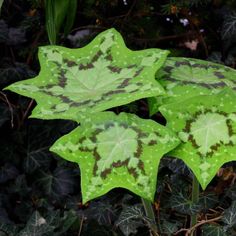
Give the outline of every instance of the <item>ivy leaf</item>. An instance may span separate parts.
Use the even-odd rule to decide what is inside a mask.
[[[154,97],[149,99],[150,114],[152,115],[156,113],[160,105],[187,99],[194,96],[203,95],[207,95],[216,94],[220,92],[226,88],[230,88],[236,91],[236,71],[226,66],[202,60],[186,58],[179,57],[179,58],[171,57],[167,59],[165,65],[161,69],[160,73],[158,73],[158,81],[166,90],[167,96],[158,97]]]
[[[55,227],[55,226],[50,225],[46,219],[37,211],[35,211],[30,218],[27,223],[25,228],[24,229],[20,231],[19,236],[42,236],[49,233],[52,233]]]
[[[210,224],[209,225],[207,224],[205,225],[203,225],[202,230],[202,236],[226,236],[229,235],[225,233],[222,226]]]
[[[58,167],[51,173],[46,173],[42,171],[41,175],[38,179],[38,183],[42,188],[46,194],[55,198],[59,199],[68,195],[72,193],[74,189],[75,181],[73,174],[69,169],[66,169],[62,167]]]
[[[236,201],[233,201],[231,206],[227,209],[225,210],[223,215],[222,220],[227,226],[224,228],[230,228],[236,225]]]
[[[188,198],[185,197],[183,193],[184,192],[176,192],[170,197],[169,202],[170,207],[181,213],[185,214],[189,214],[192,215],[198,212],[200,208],[200,207],[199,203],[195,204]]]
[[[217,205],[219,201],[218,197],[214,192],[212,193],[206,193],[202,196],[200,196],[199,202],[201,206],[201,211],[209,211],[207,210],[211,208],[211,209]]]
[[[80,165],[81,173],[81,180],[83,203],[100,196],[117,187],[122,187],[127,189],[146,199],[153,201],[156,187],[157,168],[161,157],[166,153],[178,145],[179,141],[171,131],[151,120],[145,120],[131,114],[122,113],[118,116],[111,112],[106,112],[102,113],[97,113],[96,116],[91,116],[81,121],[82,125],[67,135],[58,140],[49,150],[55,152],[67,160],[75,162]]]
[[[194,173],[204,190],[215,175],[219,168],[225,163],[236,159],[236,97],[234,92],[228,89],[223,92],[215,95],[207,96],[197,96],[184,101],[164,105],[159,108],[161,112],[167,120],[167,127],[168,127],[177,133],[182,142],[176,149],[172,151],[169,155],[182,159],[190,168]]]
[[[168,51],[157,49],[149,49],[141,51],[132,51],[127,49],[121,36],[115,29],[109,29],[96,37],[91,43],[84,47],[79,49],[70,49],[58,46],[51,46],[41,47],[39,51],[39,59],[41,67],[40,74],[35,78],[28,80],[15,83],[5,88],[25,96],[33,98],[37,101],[38,106],[33,111],[31,117],[46,119],[66,119],[79,120],[84,114],[101,111],[117,106],[126,104],[141,98],[162,95],[166,92],[155,79],[155,73],[163,64],[168,54]]]
[[[139,227],[145,226],[145,221],[147,224],[148,219],[145,216],[145,214],[143,210],[142,205],[138,204],[137,204],[133,206],[128,206],[123,209],[120,215],[118,220],[116,222],[116,226],[118,226],[125,236],[129,236],[131,234],[136,234]]]

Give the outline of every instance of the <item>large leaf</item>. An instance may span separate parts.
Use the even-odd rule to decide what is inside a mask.
[[[165,92],[162,87],[155,80],[154,76],[156,72],[162,65],[166,58],[168,51],[156,49],[149,49],[141,51],[132,51],[126,48],[123,40],[120,34],[114,29],[110,29],[100,34],[89,44],[86,47],[78,49],[72,49],[56,46],[41,47],[39,53],[39,58],[41,66],[41,71],[38,77],[10,85],[7,89],[14,91],[22,95],[36,99],[38,105],[34,110],[31,117],[46,119],[68,119],[77,120],[85,113],[102,111],[109,108],[129,103],[141,98],[161,95]]]
[[[167,120],[167,126],[177,133],[182,142],[170,155],[182,159],[192,170],[203,188],[204,190],[212,179],[220,167],[220,166],[229,161],[236,160],[236,97],[234,92],[230,90],[225,91],[216,95],[206,96],[197,96],[181,102],[164,105],[159,108],[161,112]]]
[[[50,150],[58,154],[69,161],[77,162],[80,166],[81,172],[81,180],[83,200],[84,203],[90,200],[106,193],[110,190],[116,187],[122,187],[130,190],[140,196],[149,200],[153,200],[156,187],[157,168],[161,157],[166,153],[178,145],[179,141],[171,131],[151,120],[145,120],[130,114],[122,113],[118,116],[111,112],[99,113],[86,119],[81,122],[82,125],[67,135],[64,136],[53,145]]]
[[[151,115],[157,112],[160,104],[164,104],[178,101],[187,99],[194,96],[215,94],[220,92],[224,89],[228,87],[236,91],[236,72],[235,70],[225,66],[207,61],[195,59],[187,58],[179,58],[171,57],[167,59],[165,64],[158,75],[158,80],[161,84],[166,90],[168,96],[158,97],[154,97],[149,99],[149,103],[150,111]]]

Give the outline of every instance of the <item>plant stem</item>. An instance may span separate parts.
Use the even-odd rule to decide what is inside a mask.
[[[158,235],[158,231],[156,223],[155,216],[153,209],[152,204],[151,202],[143,198],[141,198],[142,200],[142,204],[143,204],[146,216],[152,221],[149,222],[149,226],[151,230],[154,235]]]
[[[193,173],[192,188],[192,202],[193,204],[197,204],[199,200],[199,183],[195,175]],[[197,213],[191,216],[191,227],[192,227],[197,224]],[[196,231],[195,231],[193,232],[192,232],[191,236],[196,236]]]

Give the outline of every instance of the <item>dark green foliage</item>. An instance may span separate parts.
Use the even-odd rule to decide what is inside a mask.
[[[80,174],[77,165],[66,162],[49,152],[48,148],[60,137],[74,129],[77,125],[73,122],[58,120],[49,121],[31,120],[27,118],[36,104],[30,100],[6,91],[0,91],[0,236],[79,236],[121,236],[126,235],[149,236],[149,230],[147,226],[149,221],[145,216],[139,199],[126,190],[117,189],[102,197],[85,205],[81,205]],[[62,24],[57,34],[57,41],[59,45],[70,47],[80,47],[88,43],[100,32],[114,26],[123,36],[129,48],[136,49],[143,49],[154,47],[171,50],[171,56],[180,56],[211,60],[235,68],[236,55],[235,22],[236,1],[226,0],[210,1],[206,0],[182,1],[156,1],[114,0],[110,1],[100,0],[78,1],[78,8],[73,7],[67,15],[70,19],[63,19],[67,24]],[[193,205],[190,200],[191,182],[191,176],[190,172],[184,163],[173,158],[167,157],[161,161],[158,179],[158,186],[155,201],[155,210],[158,220],[158,229],[160,236],[171,236],[180,229],[188,227],[191,213],[200,212],[200,219],[212,219],[221,215],[221,219],[203,225],[198,228],[198,234],[205,236],[236,236],[236,220],[235,211],[236,186],[233,180],[235,172],[235,166],[230,163],[233,167],[231,172],[223,176],[216,176],[205,192],[201,192],[199,203]],[[45,1],[37,0],[4,0],[1,10],[0,21],[0,89],[18,81],[33,77],[39,73],[39,65],[36,54],[38,46],[49,45],[46,29],[45,12]],[[148,118],[148,107],[145,99],[113,110],[118,113],[124,111],[137,114],[141,117]],[[197,48],[191,50],[185,43],[197,40]],[[162,117],[156,113],[151,117],[157,121],[166,124]],[[188,19],[188,23],[185,27],[180,19]],[[69,33],[69,37],[64,36],[64,32]],[[76,12],[75,21],[71,20]],[[65,31],[64,26],[68,27]]]

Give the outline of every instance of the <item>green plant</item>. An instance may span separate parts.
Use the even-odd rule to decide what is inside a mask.
[[[166,153],[182,159],[193,171],[204,190],[216,173],[221,165],[236,158],[236,118],[235,71],[223,66],[203,61],[183,58],[168,58],[164,66],[168,51],[157,49],[151,49],[140,51],[132,51],[126,48],[119,33],[112,29],[99,34],[90,44],[83,48],[74,50],[56,46],[41,47],[39,54],[41,71],[38,77],[10,85],[7,89],[35,99],[38,104],[32,113],[31,117],[46,119],[69,119],[74,120],[81,124],[77,129],[59,139],[50,149],[68,160],[79,163],[81,171],[81,180],[83,199],[84,203],[107,192],[111,189],[117,187],[127,188],[145,199],[153,201],[154,197],[158,164],[161,157]],[[111,112],[103,111],[145,97],[155,97],[150,99],[151,114],[156,113],[158,109],[167,120],[167,127],[162,126],[151,120],[144,120],[134,115],[123,113],[116,115]],[[149,203],[144,201],[149,217],[153,218]],[[198,185],[194,185],[193,192],[198,195]],[[198,197],[193,194],[193,201],[198,201]],[[154,79],[155,73],[159,79]]]
[[[45,2],[46,24],[47,31],[50,44],[56,44],[57,42],[58,35],[64,23],[64,34],[65,36],[69,33],[71,28],[73,25],[76,15],[77,5],[77,1],[75,0],[70,0],[66,1],[62,0],[48,0],[46,1]]]

